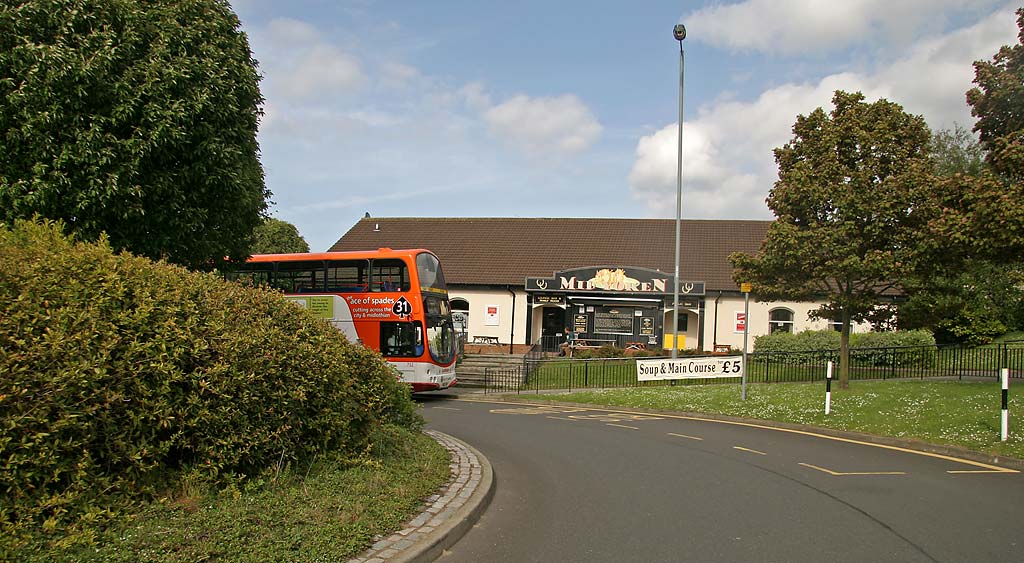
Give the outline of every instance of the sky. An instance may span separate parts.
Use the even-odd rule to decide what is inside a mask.
[[[479,0],[232,0],[262,74],[263,114],[258,137],[267,186],[273,193],[270,215],[294,224],[314,251],[325,251],[367,213],[375,217],[546,217],[675,218],[681,50],[671,28],[684,23],[682,218],[687,219],[773,219],[764,201],[778,176],[772,150],[789,142],[796,117],[830,105],[835,90],[862,91],[870,102],[884,97],[923,117],[934,130],[975,124],[964,94],[972,85],[974,60],[990,60],[1000,46],[1017,43],[1016,4],[993,0],[866,0],[624,1],[582,0],[495,2]]]

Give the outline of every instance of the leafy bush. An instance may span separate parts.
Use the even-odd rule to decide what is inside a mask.
[[[934,361],[933,348],[935,344],[934,336],[924,329],[907,331],[855,333],[851,335],[851,359],[854,365],[871,366],[896,366],[917,365]],[[820,330],[795,333],[776,333],[755,337],[753,350],[757,353],[779,353],[784,363],[805,365],[839,361],[840,333],[833,330]]]
[[[369,434],[383,423],[420,424],[405,385],[399,382],[395,371],[374,352],[349,344],[341,333],[271,291],[222,282],[219,278],[125,254],[114,254],[104,239],[95,244],[76,243],[61,234],[60,224],[19,222],[12,229],[0,228],[0,374],[0,489],[5,499],[0,508],[0,559],[29,532],[54,531],[54,539],[89,542],[89,530],[126,503],[163,491],[178,476],[206,479],[240,479],[282,464],[323,455],[357,456],[369,448]]]
[[[936,342],[932,333],[926,330],[911,330],[907,331],[877,332],[854,333],[851,337],[851,346],[858,348],[881,348],[923,346],[935,346]]]

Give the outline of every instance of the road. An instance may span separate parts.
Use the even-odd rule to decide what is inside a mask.
[[[672,416],[583,408],[454,400],[441,396],[421,398],[428,426],[461,439],[480,450],[493,465],[497,486],[495,498],[476,526],[438,561],[444,562],[759,561],[811,562],[1024,561],[1024,474],[966,460],[891,449],[817,435]]]

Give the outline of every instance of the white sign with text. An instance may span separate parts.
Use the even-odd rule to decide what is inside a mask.
[[[709,357],[666,359],[637,360],[636,364],[638,381],[649,381],[683,379],[702,379],[743,377],[743,356],[721,356],[719,357]]]

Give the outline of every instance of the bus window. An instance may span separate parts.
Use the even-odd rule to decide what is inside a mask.
[[[267,263],[265,264],[253,264],[247,265],[245,270],[230,272],[226,273],[226,279],[230,281],[234,281],[249,285],[257,286],[262,285],[271,285],[273,270],[273,263]],[[254,268],[251,266],[259,266],[260,268]]]
[[[404,261],[400,259],[374,259],[371,263],[370,290],[376,292],[402,292],[409,291],[410,287],[410,280],[409,271]]]
[[[439,290],[446,290],[445,282],[439,261],[433,254],[427,253],[419,253],[416,258],[416,263],[418,276],[421,289],[426,290],[434,289]]]
[[[455,355],[455,334],[450,313],[448,300],[426,295],[424,301],[426,315],[428,347],[434,360],[440,363],[447,363],[453,360]]]
[[[421,324],[417,322],[380,322],[380,351],[383,356],[390,357],[419,357],[423,351],[423,340]]]
[[[364,292],[368,290],[369,260],[339,260],[337,261],[329,261],[327,265],[327,275],[326,279],[327,291],[343,293]]]
[[[296,262],[278,262],[273,284],[276,288],[288,293],[299,293],[320,292],[324,291],[325,270],[323,261],[300,261]]]

